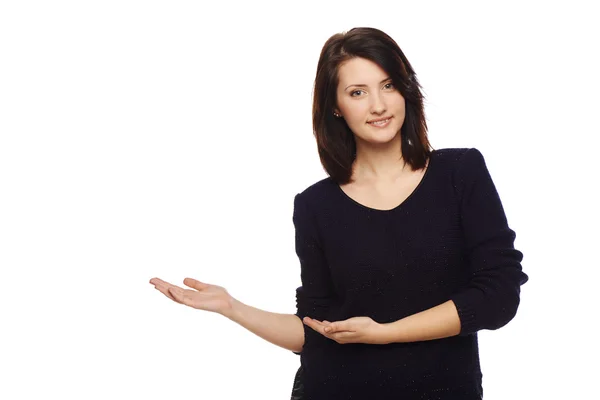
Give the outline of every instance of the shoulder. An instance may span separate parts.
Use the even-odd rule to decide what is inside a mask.
[[[459,148],[450,150],[447,155],[453,165],[450,169],[451,173],[452,186],[454,187],[454,191],[460,199],[466,194],[472,193],[473,190],[484,190],[484,188],[495,187],[484,157],[481,151],[476,148]]]
[[[296,201],[300,201],[312,208],[311,205],[316,204],[320,204],[331,195],[331,191],[335,188],[336,183],[334,182],[332,178],[328,177],[311,184],[296,195]]]
[[[435,150],[433,153],[438,160],[443,163],[456,174],[463,174],[468,173],[474,168],[480,167],[485,165],[483,154],[476,148],[444,148]]]
[[[478,150],[474,148],[443,148],[439,149],[433,150],[433,154],[436,158],[441,159],[447,162],[455,164],[459,164],[464,156],[468,153],[474,150],[478,152]]]
[[[480,150],[474,147],[472,148],[445,148],[435,150],[432,155],[432,164],[439,174],[435,175],[450,180],[452,186],[455,194],[459,194],[463,192],[466,185],[470,185],[484,177],[488,173],[484,158]]]
[[[327,193],[331,193],[331,189],[335,184],[333,180],[329,177],[318,181],[310,185],[295,195],[294,199],[293,216],[294,223],[297,229],[304,230],[311,233],[315,238],[319,236],[316,222],[319,220],[318,215],[324,208],[325,202],[322,200],[328,197]]]

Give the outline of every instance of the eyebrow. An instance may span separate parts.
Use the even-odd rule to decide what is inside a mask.
[[[363,84],[352,84],[348,86],[343,90],[347,90],[347,89],[352,86],[361,87],[367,87],[367,85]],[[391,77],[388,77],[384,79],[379,83],[381,84],[389,80],[391,80]]]

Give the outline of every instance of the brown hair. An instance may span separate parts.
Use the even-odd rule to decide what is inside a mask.
[[[427,160],[431,153],[431,146],[428,139],[426,122],[423,104],[424,97],[415,73],[406,57],[393,39],[383,32],[375,28],[359,27],[343,33],[338,33],[330,37],[323,46],[318,63],[313,96],[313,132],[316,138],[319,155],[323,168],[339,185],[349,183],[352,173],[352,167],[356,154],[356,144],[354,135],[344,120],[333,115],[333,111],[337,103],[337,88],[339,80],[338,70],[342,63],[356,57],[364,58],[376,63],[388,73],[394,85],[405,99],[406,115],[401,129],[402,145],[402,156],[405,162],[415,170],[424,168]]]

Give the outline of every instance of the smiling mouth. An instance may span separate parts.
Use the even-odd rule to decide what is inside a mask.
[[[390,121],[392,117],[389,117],[389,118],[382,120],[375,121],[371,122],[368,122],[368,124],[379,127],[387,125],[389,121]]]

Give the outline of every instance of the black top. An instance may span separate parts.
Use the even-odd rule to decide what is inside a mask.
[[[458,336],[436,340],[382,345],[338,343],[321,335],[305,325],[305,343],[301,353],[305,399],[481,399],[483,392],[476,331],[501,328],[513,318],[519,305],[520,288],[528,279],[521,266],[523,254],[514,248],[515,232],[509,228],[502,204],[481,152],[474,148],[448,148],[433,151],[427,169],[418,186],[406,200],[392,210],[380,210],[367,207],[353,200],[329,177],[314,184],[295,196],[293,219],[296,232],[296,252],[300,260],[302,286],[297,289],[297,316],[336,321],[367,315],[380,324],[392,322],[451,300],[456,304],[462,330]]]

